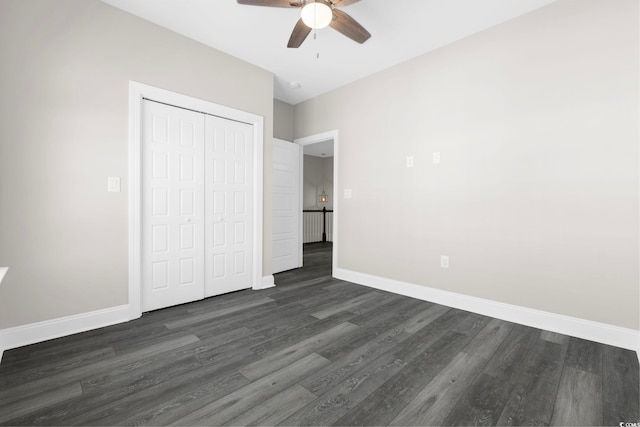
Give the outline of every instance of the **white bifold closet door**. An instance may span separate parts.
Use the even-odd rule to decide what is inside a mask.
[[[252,268],[253,178],[252,126],[246,124],[145,100],[143,104],[142,147],[142,290],[143,311],[158,309],[232,291],[251,287]]]

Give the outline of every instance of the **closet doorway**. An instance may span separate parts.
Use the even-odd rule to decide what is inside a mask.
[[[140,84],[138,128],[132,131],[139,136],[137,149],[131,150],[139,157],[131,162],[141,166],[132,172],[130,227],[131,268],[130,293],[133,318],[140,313],[246,288],[261,289],[262,257],[262,150],[257,142],[262,133],[256,131],[256,124],[211,114],[206,108],[216,105]],[[219,107],[241,117],[245,114],[251,119],[258,117],[223,107]]]

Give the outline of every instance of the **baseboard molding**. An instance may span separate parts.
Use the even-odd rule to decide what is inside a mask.
[[[640,362],[640,331],[558,314],[528,308],[460,294],[419,285],[348,270],[337,267],[334,276],[339,279],[390,292],[492,317],[528,326],[631,350],[636,351]]]
[[[31,324],[0,330],[0,363],[5,350],[19,347],[56,338],[129,321],[141,316],[138,310],[134,310],[128,304],[115,307]],[[270,288],[275,286],[273,275],[263,276],[259,286],[252,288],[257,290]]]
[[[0,330],[0,361],[1,363],[3,351],[64,336],[125,322],[130,320],[130,310],[128,305],[124,305],[76,315],[9,328]]]
[[[269,276],[264,276],[263,275],[261,284],[259,286],[252,288],[255,290],[261,290],[270,288],[275,286],[274,276],[272,275],[267,275]]]
[[[640,362],[640,332],[630,329],[508,304],[446,291],[344,269],[336,267],[334,276],[339,279],[414,298],[428,301],[524,325],[546,330],[636,351]],[[4,351],[10,349],[132,320],[130,308],[127,304],[106,309],[0,330],[0,363]],[[266,289],[275,286],[273,274],[262,278],[261,286],[253,289]]]

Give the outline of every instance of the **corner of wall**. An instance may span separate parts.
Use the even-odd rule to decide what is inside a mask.
[[[528,308],[494,301],[456,293],[353,271],[337,267],[334,274],[336,278],[398,294],[431,302],[535,328],[549,331],[636,351],[640,362],[640,331],[563,315]]]

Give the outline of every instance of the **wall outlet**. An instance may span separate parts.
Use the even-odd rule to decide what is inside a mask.
[[[120,192],[121,190],[121,182],[119,177],[108,177],[108,181],[107,190],[109,192]]]
[[[441,159],[440,152],[433,152],[433,164],[439,164]]]
[[[347,199],[351,199],[352,197],[352,190],[350,189],[344,189],[344,198]]]
[[[407,156],[406,159],[406,166],[407,168],[411,168],[414,167],[414,156]]]
[[[440,260],[440,264],[441,268],[449,268],[449,257],[444,255],[442,255]]]

